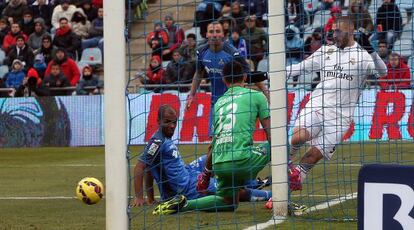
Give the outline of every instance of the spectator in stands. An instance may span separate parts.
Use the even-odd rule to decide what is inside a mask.
[[[22,35],[26,41],[27,39],[27,35],[26,35],[21,31],[20,26],[17,22],[11,24],[11,29],[7,35],[5,37],[3,41],[3,47],[2,47],[5,52],[8,53],[10,47],[16,44],[16,40],[17,36]]]
[[[92,21],[91,26],[89,33],[89,38],[87,39],[82,40],[81,47],[82,45],[82,50],[86,49],[87,48],[98,47],[101,51],[102,55],[103,53],[104,40],[103,37],[103,25],[104,27],[103,20],[103,8],[99,8],[98,11],[98,16]]]
[[[331,16],[328,20],[328,21],[324,27],[325,34],[331,32],[333,23],[335,22],[336,18],[340,17],[342,15],[342,11],[340,7],[335,6],[330,9],[330,12]]]
[[[402,30],[402,19],[400,11],[397,5],[395,4],[395,0],[384,0],[383,3],[377,12],[376,21],[378,35],[378,39],[381,40],[386,39],[387,43],[391,50],[395,41],[399,36]]]
[[[246,41],[248,53],[248,58],[253,61],[256,70],[258,62],[263,59],[264,56],[267,51],[267,33],[261,28],[256,27],[256,17],[257,16],[253,15],[252,16],[248,16],[245,18],[245,22],[246,28],[242,31],[241,35]]]
[[[31,6],[30,7],[33,13],[33,18],[38,19],[36,18],[41,18],[44,20],[46,28],[46,30],[50,30],[52,26],[51,25],[52,14],[53,10],[53,6],[49,3],[46,2],[46,0],[38,0]]]
[[[229,16],[223,16],[219,18],[219,22],[222,24],[224,32],[225,38],[229,38],[230,37],[233,30],[237,29],[236,23],[237,24],[235,19]]]
[[[10,29],[8,25],[8,24],[7,20],[2,18],[1,20],[0,18],[0,44],[3,44],[4,39],[7,34],[9,33]]]
[[[87,65],[82,70],[82,78],[79,82],[76,89],[76,94],[79,95],[93,95],[100,94],[100,89],[104,88],[103,87],[103,81],[99,79],[99,77],[93,74],[93,70],[91,66]],[[96,87],[96,88],[92,90],[86,89],[84,88],[86,87]]]
[[[81,39],[85,39],[89,37],[89,32],[91,28],[91,24],[90,21],[87,20],[86,15],[83,14],[83,12],[77,11],[75,11],[71,19],[71,27],[73,32]]]
[[[367,8],[365,7],[364,6],[364,2],[363,4],[362,0],[356,0],[358,1],[353,1],[350,6],[349,12],[349,16],[354,19],[354,28],[358,29],[363,28],[366,32],[367,33],[371,33],[375,30],[374,29],[373,21],[369,12]]]
[[[308,17],[304,7],[303,1],[301,0],[288,0],[287,8],[288,12],[289,21],[285,21],[289,24],[293,24],[294,25],[301,30],[303,30],[304,26],[308,23]]]
[[[245,12],[249,15],[253,15],[253,14],[257,16],[258,20],[267,12],[267,7],[266,0],[239,0],[241,6]]]
[[[14,63],[14,60],[18,59],[23,62],[24,66],[23,70],[26,72],[29,69],[33,66],[33,59],[34,61],[33,50],[25,43],[25,39],[22,35],[18,35],[16,38],[16,44],[11,47],[6,59],[4,60],[4,64],[9,65],[9,68],[12,68],[12,64]]]
[[[32,13],[30,9],[28,9],[25,13],[24,11],[23,19],[18,23],[21,25],[21,30],[24,31],[22,32],[28,36],[34,32],[34,23]]]
[[[81,6],[81,7],[83,11],[87,17],[87,19],[91,22],[98,17],[98,8],[93,7],[92,5],[92,1],[90,0],[84,0]]]
[[[167,66],[164,76],[164,83],[169,84],[177,84],[175,83],[184,84],[188,84],[192,82],[192,79],[195,73],[195,68],[192,67],[190,63],[186,62],[185,62],[184,58],[180,55],[179,50],[175,50],[173,53],[173,58],[169,63]],[[182,91],[188,91],[190,87],[180,87],[179,90]]]
[[[234,29],[231,34],[232,35],[228,38],[228,42],[236,48],[239,52],[240,56],[245,57],[243,58],[247,59],[247,45],[245,39],[241,37],[240,32],[238,29]]]
[[[158,20],[157,20],[155,21],[154,22],[154,31],[150,32],[146,38],[147,44],[151,47],[152,51],[152,55],[156,55],[161,57],[162,53],[164,49],[168,48],[168,41],[169,43],[168,33],[163,29],[162,28],[162,22]]]
[[[220,4],[216,5],[218,4],[211,2],[204,2],[206,3],[202,3],[204,7],[197,7],[196,12],[196,18],[195,22],[193,26],[200,27],[200,35],[204,38],[206,38],[207,28],[210,23],[217,20],[221,15],[221,9]]]
[[[3,11],[8,4],[8,1],[10,0],[1,0],[0,3],[0,12],[4,12]],[[0,98],[2,94],[3,93],[0,93]],[[5,19],[7,20],[6,17]],[[3,84],[4,86],[4,81]],[[1,89],[1,85],[0,87]]]
[[[243,11],[239,1],[233,1],[231,5],[231,17],[233,17],[235,19],[236,23],[236,28],[242,31],[245,27],[244,19],[246,18],[247,14]]]
[[[42,39],[45,35],[49,35],[49,34],[46,29],[44,21],[42,18],[36,18],[34,21],[34,32],[31,34],[30,35],[27,42],[30,47],[34,50],[35,50],[41,47],[42,43]]]
[[[336,18],[342,15],[342,11],[339,7],[335,6],[331,8],[331,16],[328,20],[328,21],[324,27],[325,36],[323,37],[325,38],[324,40],[327,45],[334,45],[335,43],[333,36],[334,32],[332,29],[332,26]]]
[[[403,58],[396,53],[391,53],[390,56],[389,61],[387,65],[388,70],[388,74],[384,77],[380,78],[382,80],[389,80],[386,82],[379,82],[381,88],[386,89],[390,88],[401,89],[407,89],[411,88],[411,81],[410,70],[408,66],[405,62]]]
[[[42,85],[42,80],[35,69],[31,68],[28,72],[26,77],[23,82],[24,89],[23,90],[23,95],[21,96],[28,97],[43,96],[47,96],[48,94],[47,89],[46,91]]]
[[[137,86],[139,87],[143,87],[145,83],[146,84],[162,84],[164,81],[163,76],[164,78],[165,72],[165,71],[162,65],[161,57],[159,56],[152,56],[145,76],[138,76],[138,81]]]
[[[57,48],[52,45],[52,39],[50,35],[46,35],[42,37],[42,40],[41,47],[35,50],[34,53],[35,59],[43,61],[40,63],[38,63],[38,65],[40,69],[43,65],[43,64],[47,66],[49,62],[51,62],[55,55],[56,51]],[[40,72],[38,68],[36,66],[36,60],[34,65],[37,71]],[[38,57],[40,54],[41,58]],[[46,69],[46,67],[43,68]]]
[[[153,56],[151,59],[149,68],[148,68],[146,73],[147,75],[148,80],[147,83],[152,84],[160,84],[165,81],[163,79],[163,78],[165,71],[163,67],[162,66],[162,61],[160,57],[158,56]]]
[[[321,10],[328,10],[332,8],[333,7],[337,7],[343,5],[341,2],[344,0],[321,0],[321,7],[320,5]]]
[[[78,9],[73,5],[71,5],[69,0],[60,0],[60,4],[55,7],[52,14],[52,18],[51,23],[53,27],[57,29],[61,26],[60,19],[62,18],[71,19],[75,11],[80,11],[83,9]]]
[[[197,46],[196,35],[191,33],[187,35],[186,39],[180,48],[180,53],[186,62],[193,62],[195,66],[196,56]]]
[[[27,35],[29,35],[34,32],[34,25],[33,14],[30,8],[26,11],[24,12],[22,20],[18,23],[21,25],[21,30]]]
[[[378,43],[378,54],[384,62],[384,63],[388,64],[388,61],[389,55],[391,52],[388,47],[388,45],[386,41],[384,40],[380,40]]]
[[[50,74],[52,66],[56,64],[59,65],[61,70],[72,86],[76,86],[80,78],[80,74],[79,69],[75,61],[66,55],[66,53],[64,49],[60,48],[58,48],[56,52],[56,55],[54,59],[49,63],[47,68],[45,72],[45,76],[47,76]]]
[[[304,58],[306,58],[316,51],[317,50],[322,46],[323,42],[322,37],[323,39],[323,31],[321,27],[319,27],[314,30],[311,36],[306,39],[304,45]]]
[[[5,86],[8,88],[14,88],[14,90],[8,95],[13,96],[14,96],[16,92],[17,91],[21,91],[23,83],[24,77],[25,79],[25,74],[23,70],[24,64],[21,60],[17,59],[14,59],[11,66],[11,71],[6,74],[5,79]]]
[[[183,29],[179,27],[179,25],[175,23],[173,17],[170,15],[166,15],[164,18],[164,22],[166,30],[168,34],[168,48],[163,50],[162,54],[162,59],[165,60],[171,60],[172,54],[174,50],[178,49],[181,45],[185,38],[185,35]]]
[[[299,29],[292,24],[292,25],[287,26],[285,30],[286,38],[286,42],[285,40],[286,46],[286,58],[287,66],[298,63],[302,60],[302,52],[304,48],[304,44],[303,39],[300,38],[299,33]]]
[[[50,88],[57,88],[70,87],[71,85],[68,79],[64,74],[61,68],[61,65],[52,62],[50,66],[50,72],[46,74],[46,76],[43,81],[43,86],[51,92],[47,93],[51,96],[69,95],[72,93],[68,90],[50,90]]]
[[[103,8],[103,0],[92,0],[92,6],[96,8]]]
[[[22,19],[24,12],[28,11],[28,7],[25,0],[10,0],[8,4],[5,8],[2,13],[2,17],[7,18],[10,23],[18,22]]]
[[[68,23],[68,19],[63,17],[64,18],[60,18],[59,23],[60,25],[56,32],[55,36],[53,40],[53,43],[56,47],[65,49],[65,50],[70,58],[76,59],[77,53],[80,47],[80,40],[78,36],[72,31]]]

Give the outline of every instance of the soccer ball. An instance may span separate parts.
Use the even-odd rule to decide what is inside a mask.
[[[89,205],[95,204],[97,203],[102,199],[104,190],[103,184],[97,179],[92,177],[87,177],[85,178],[84,178],[80,181],[79,182],[76,189],[76,194],[78,199]]]

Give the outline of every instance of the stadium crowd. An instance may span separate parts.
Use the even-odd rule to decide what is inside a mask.
[[[0,2],[0,42],[1,46],[0,53],[0,88],[7,88],[0,91],[0,97],[42,96],[71,95],[73,90],[57,89],[63,87],[76,87],[74,94],[80,95],[99,94],[104,84],[94,72],[100,63],[102,65],[103,49],[103,0],[7,0]]]
[[[0,65],[0,96],[5,97],[15,96],[89,94],[99,94],[103,84],[95,72],[95,66],[102,63],[103,53],[103,10],[102,0],[0,0]],[[361,33],[369,34],[371,42],[388,66],[388,75],[370,85],[377,85],[382,88],[411,88],[412,50],[413,40],[412,33],[411,7],[400,6],[393,0],[285,0],[286,21],[285,36],[287,65],[298,63],[306,58],[324,44],[333,44],[332,22],[340,15],[350,15],[355,19],[356,37]],[[166,15],[163,19],[154,21],[153,31],[147,34],[146,41],[152,51],[149,65],[144,73],[140,74],[138,86],[157,84],[173,85],[191,83],[197,69],[197,48],[205,42],[208,24],[215,20],[222,24],[226,42],[234,46],[245,59],[253,71],[267,71],[268,38],[267,31],[267,0],[204,0],[196,6],[193,28],[185,32],[172,15]],[[76,91],[64,90],[49,90],[58,87],[76,87]],[[179,91],[189,91],[189,86],[182,86]],[[52,71],[54,65],[59,65],[59,70]],[[311,80],[318,81],[318,76],[314,75]],[[3,88],[14,90],[1,90]]]
[[[406,89],[412,87],[410,66],[411,64],[412,34],[413,30],[410,9],[406,8],[400,9],[394,0],[373,1],[367,0],[307,0],[305,5],[304,0],[286,0],[285,29],[286,61],[287,65],[298,63],[309,56],[324,44],[334,44],[332,25],[336,17],[343,15],[349,15],[355,19],[354,23],[357,30],[355,37],[359,43],[362,32],[368,35],[372,44],[386,63],[389,70],[387,76],[383,77],[378,81],[371,81],[370,85],[377,85],[384,89],[391,88]],[[206,42],[207,25],[213,21],[217,21],[222,24],[226,41],[235,47],[250,65],[252,70],[266,71],[268,46],[267,39],[267,0],[224,0],[220,1],[204,0],[196,8],[194,25],[190,30],[184,31],[174,20],[172,15],[165,16],[163,22],[159,20],[154,21],[154,30],[148,34],[146,40],[148,45],[152,50],[150,62],[145,74],[141,74],[139,85],[164,84],[181,84],[190,83],[197,69],[196,54],[197,47]],[[314,88],[319,79],[316,73],[312,78]],[[295,87],[299,78],[294,78],[293,82]],[[403,46],[408,40],[411,46],[407,47]],[[179,91],[187,91],[188,87],[182,87]]]

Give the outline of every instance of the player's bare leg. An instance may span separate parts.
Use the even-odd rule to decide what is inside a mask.
[[[294,157],[297,153],[301,146],[305,143],[310,140],[311,136],[308,130],[299,127],[295,127],[293,131],[290,148],[290,160],[293,160]]]

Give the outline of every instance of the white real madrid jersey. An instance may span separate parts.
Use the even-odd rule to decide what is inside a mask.
[[[355,42],[353,46],[348,47],[341,49],[335,46],[323,46],[302,62],[291,66],[287,71],[291,71],[289,75],[292,76],[298,75],[304,72],[320,72],[320,82],[311,94],[310,99],[306,106],[307,108],[320,110],[331,111],[336,114],[351,118],[355,107],[367,76],[375,74],[375,66],[371,55],[369,54]]]

